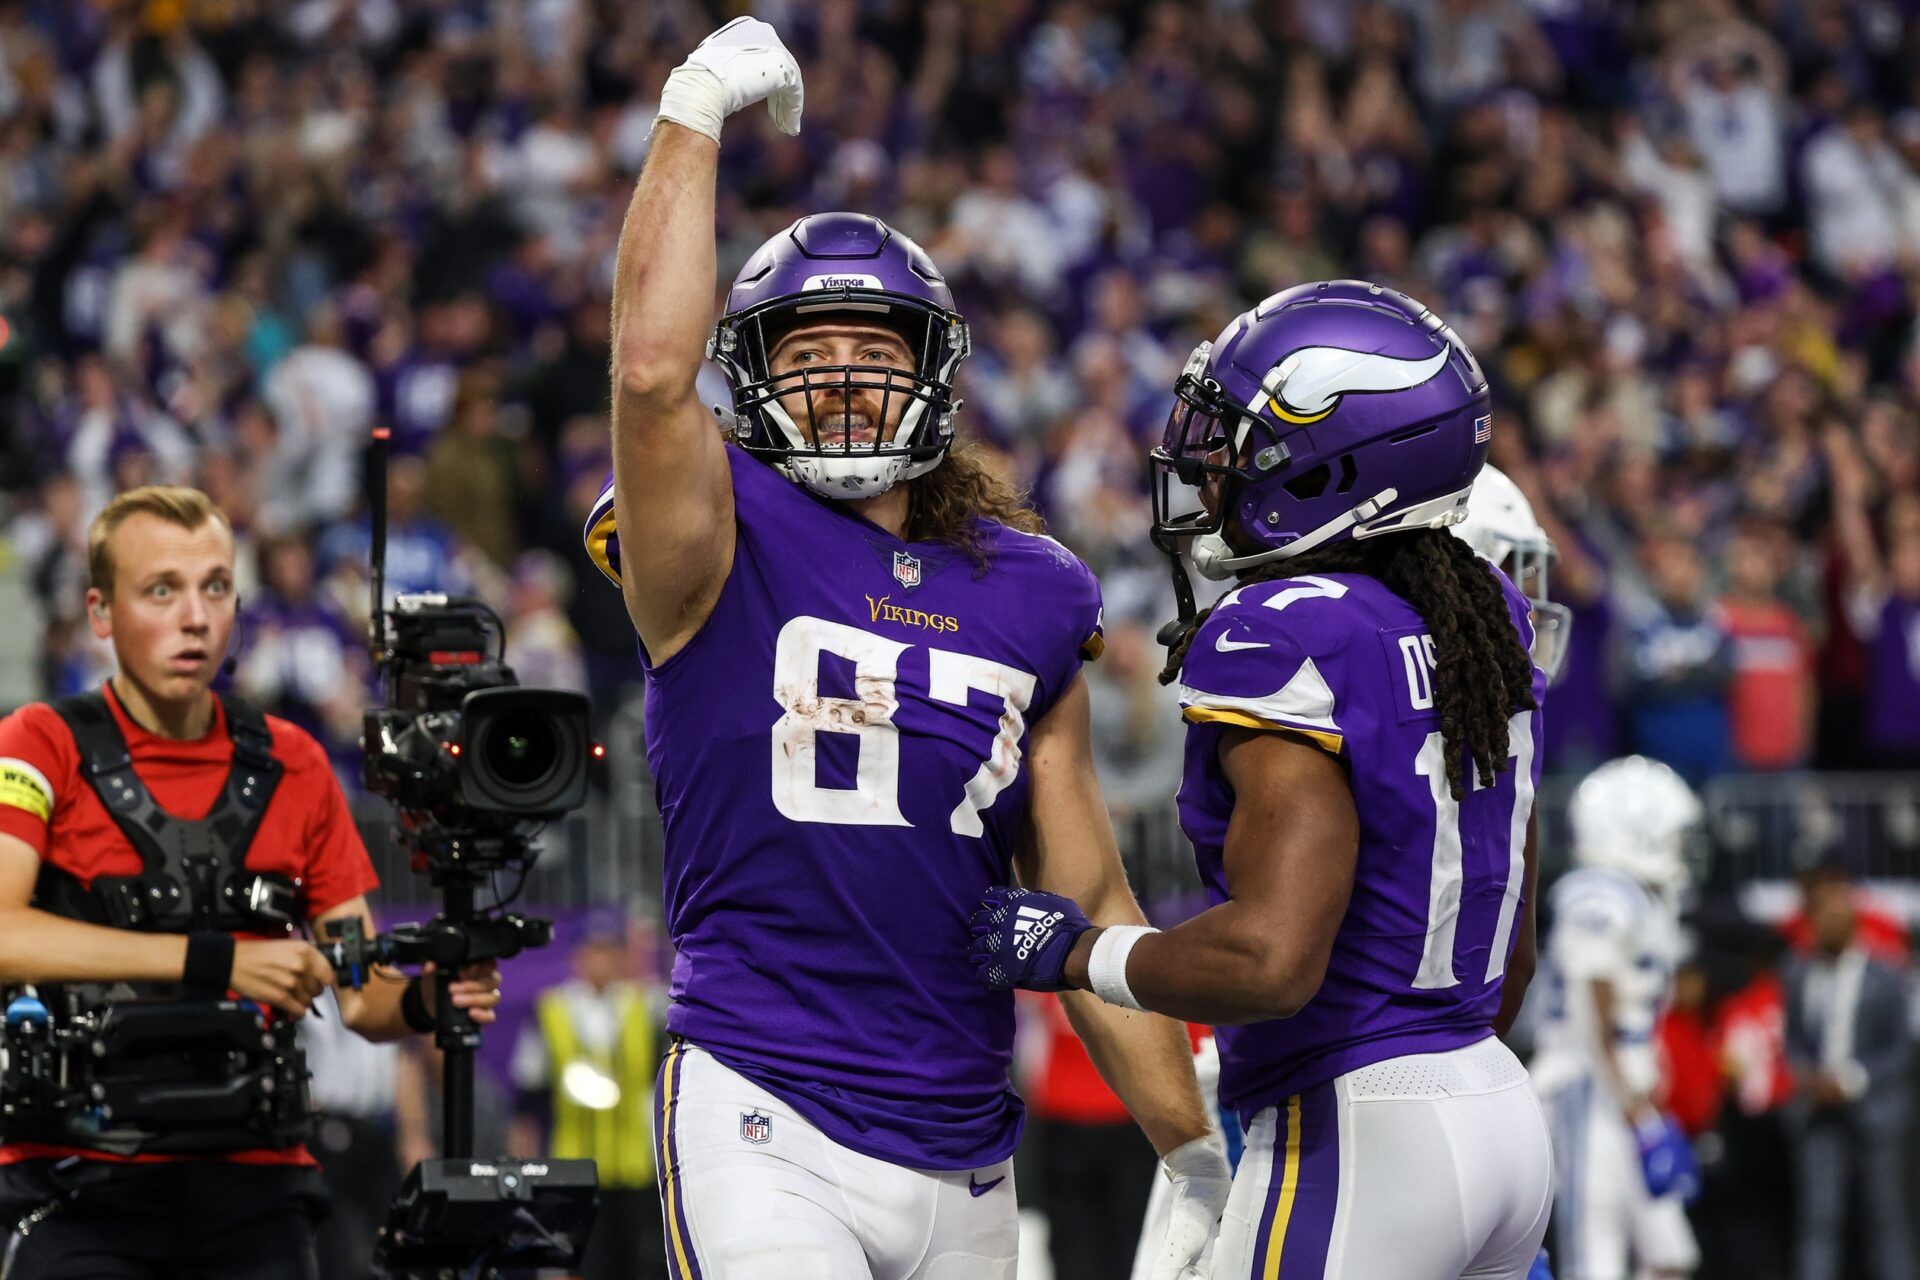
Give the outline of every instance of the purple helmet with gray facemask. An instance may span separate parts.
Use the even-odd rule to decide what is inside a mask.
[[[741,446],[824,497],[868,498],[937,466],[952,442],[957,401],[953,398],[954,376],[969,350],[968,333],[942,275],[919,245],[869,215],[840,212],[804,216],[758,249],[737,275],[707,351],[730,381]],[[811,365],[774,376],[769,360],[782,337],[797,328],[822,321],[876,324],[900,334],[913,354],[913,373],[871,365]],[[878,403],[880,431],[872,441],[855,440],[830,419],[858,401]],[[808,407],[803,421],[793,410],[798,398]],[[897,416],[897,425],[889,432],[883,425]]]
[[[1300,285],[1269,297],[1194,351],[1175,386],[1177,399],[1162,445],[1153,451],[1156,543],[1176,557],[1189,542],[1195,568],[1209,578],[1221,579],[1337,541],[1423,527],[1443,527],[1462,519],[1471,485],[1487,456],[1491,434],[1490,396],[1477,361],[1456,334],[1420,303],[1398,292],[1359,280]]]

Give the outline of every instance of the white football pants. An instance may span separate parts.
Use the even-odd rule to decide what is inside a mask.
[[[1589,1076],[1573,1078],[1542,1096],[1554,1136],[1558,1188],[1554,1219],[1555,1280],[1626,1280],[1637,1275],[1690,1274],[1701,1262],[1696,1241],[1678,1196],[1654,1199],[1647,1193],[1635,1138],[1612,1093]]]
[[[1258,1113],[1249,1131],[1213,1256],[1211,1280],[1524,1280],[1541,1245],[1551,1208],[1553,1166],[1547,1127],[1523,1066],[1501,1042],[1492,1037],[1461,1050],[1399,1057],[1356,1070]]]
[[[671,1277],[679,1280],[1014,1280],[1019,1230],[1011,1160],[976,1170],[949,1172],[907,1168],[858,1153],[833,1141],[781,1100],[692,1045],[680,1042],[671,1049],[662,1067],[656,1103],[656,1150]]]

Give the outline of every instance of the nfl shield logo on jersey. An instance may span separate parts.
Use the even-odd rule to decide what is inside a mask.
[[[921,563],[919,559],[908,553],[900,551],[894,551],[892,561],[893,575],[902,586],[909,589],[918,586],[921,580]]]
[[[756,1112],[741,1113],[740,1122],[740,1129],[743,1140],[758,1145],[768,1143],[771,1135],[771,1121],[769,1116]]]

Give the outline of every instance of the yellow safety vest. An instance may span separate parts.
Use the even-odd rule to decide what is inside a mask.
[[[584,1048],[573,1024],[565,990],[548,991],[537,1001],[537,1017],[549,1055],[552,1092],[551,1155],[556,1158],[584,1158],[596,1160],[601,1187],[638,1188],[653,1186],[655,1175],[652,1140],[652,1095],[655,1071],[655,1033],[651,1016],[639,991],[623,985],[610,992],[616,1010],[616,1032],[611,1054]],[[568,1067],[586,1067],[618,1087],[617,1102],[598,1109],[582,1104],[566,1086]]]

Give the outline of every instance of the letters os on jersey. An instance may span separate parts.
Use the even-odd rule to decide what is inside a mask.
[[[1467,798],[1454,802],[1447,784],[1444,741],[1434,704],[1432,639],[1416,610],[1370,576],[1332,572],[1250,584],[1226,594],[1195,637],[1182,666],[1180,696],[1189,728],[1179,810],[1212,902],[1228,899],[1222,853],[1234,798],[1217,760],[1221,734],[1233,726],[1285,730],[1309,740],[1346,762],[1361,826],[1354,887],[1320,992],[1292,1019],[1219,1029],[1222,1103],[1245,1118],[1347,1072],[1394,1057],[1459,1049],[1489,1035],[1522,904],[1525,832],[1539,776],[1540,712],[1518,710],[1510,720],[1510,768],[1484,790],[1471,780]],[[1501,581],[1522,645],[1532,641],[1526,600],[1502,575]],[[1535,669],[1535,703],[1544,703],[1545,676]]]
[[[813,496],[729,444],[738,530],[734,563],[711,617],[685,649],[647,671],[646,744],[665,830],[664,909],[676,950],[668,1028],[783,1099],[835,1141],[870,1156],[924,1169],[976,1169],[1004,1160],[1017,1142],[1022,1107],[1006,1083],[1013,1035],[1012,995],[984,990],[968,959],[968,920],[984,889],[1007,882],[1029,787],[1023,759],[1029,733],[1100,645],[1098,584],[1059,543],[987,522],[982,531],[991,558],[985,571],[945,544],[904,542],[835,503]],[[609,486],[586,527],[589,550],[616,581],[620,557]]]

